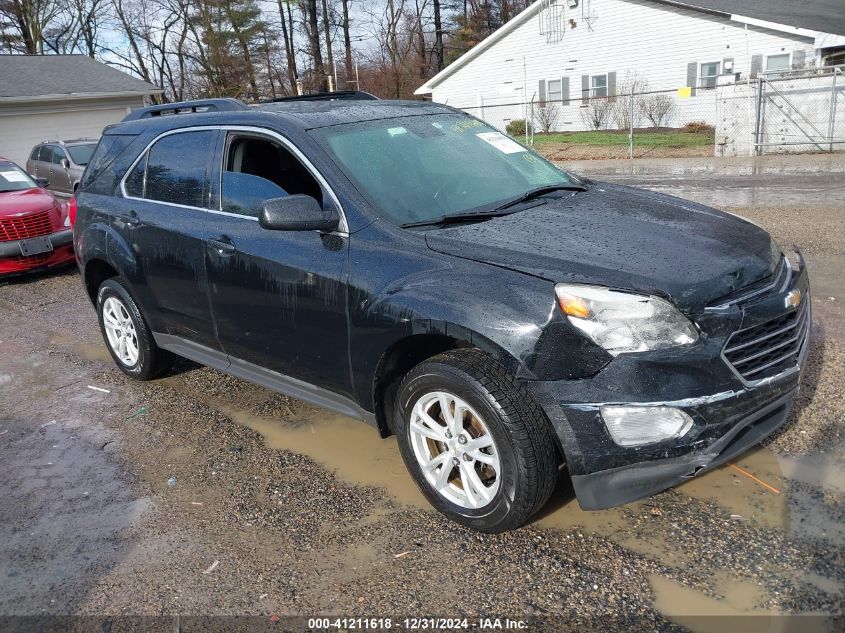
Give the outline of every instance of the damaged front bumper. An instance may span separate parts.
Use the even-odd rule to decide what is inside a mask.
[[[808,276],[802,264],[785,285],[766,298],[747,305],[723,306],[702,318],[707,334],[693,349],[621,355],[590,379],[571,381],[531,381],[525,383],[545,411],[556,432],[581,508],[588,510],[603,509],[650,496],[718,466],[745,452],[785,424],[798,391],[809,347],[811,318]],[[776,322],[778,315],[794,308],[800,316],[794,361],[771,376],[750,381],[723,355],[736,331]],[[693,419],[692,425],[682,436],[639,446],[621,446],[614,441],[602,416],[602,408],[609,405],[677,409]],[[797,308],[789,303],[796,293],[803,299]]]

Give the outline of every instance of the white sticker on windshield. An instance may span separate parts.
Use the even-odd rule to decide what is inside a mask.
[[[475,135],[493,146],[505,154],[510,154],[528,151],[525,148],[513,140],[498,132],[482,132]]]
[[[0,171],[0,175],[8,182],[26,182],[28,179],[26,175],[18,171],[14,170],[8,171]]]

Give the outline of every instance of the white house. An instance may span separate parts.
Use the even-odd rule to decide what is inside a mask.
[[[670,125],[679,125],[692,120],[715,121],[715,90],[706,90],[727,82],[744,81],[760,72],[810,67],[839,61],[845,51],[845,37],[726,13],[672,0],[539,0],[417,89],[416,95],[430,95],[432,100],[464,109],[503,129],[509,119],[525,117],[531,103],[552,102],[558,110],[556,129],[570,130],[586,128],[581,111],[594,98],[623,94],[633,79],[646,83],[649,91],[667,90],[679,96]]]

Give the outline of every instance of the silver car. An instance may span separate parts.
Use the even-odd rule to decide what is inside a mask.
[[[97,139],[79,139],[63,141],[44,141],[34,147],[26,164],[27,172],[34,177],[47,179],[49,189],[55,193],[73,195],[85,168],[93,153],[97,143]]]

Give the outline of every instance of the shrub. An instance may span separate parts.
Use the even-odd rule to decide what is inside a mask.
[[[702,121],[692,121],[694,122],[689,122],[682,126],[681,132],[688,133],[711,133],[715,131],[714,126]]]
[[[523,136],[526,134],[526,119],[514,119],[509,122],[506,126],[506,130],[507,134],[514,137]],[[531,129],[529,125],[527,132],[530,133]]]

